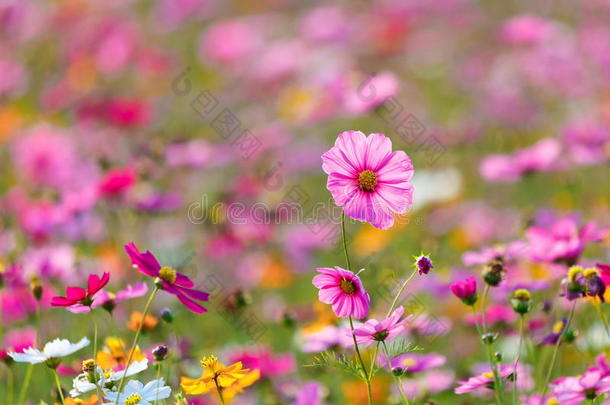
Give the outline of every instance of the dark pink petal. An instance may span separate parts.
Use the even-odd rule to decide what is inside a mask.
[[[182,294],[177,294],[176,296],[186,308],[195,313],[199,313],[199,314],[207,312],[207,309]]]
[[[100,279],[97,275],[93,274],[90,275],[88,281],[88,289],[87,291],[89,295],[93,295],[103,288],[109,281],[109,273],[105,272]]]
[[[209,298],[209,294],[206,292],[201,291],[193,289],[190,289],[182,287],[176,287],[180,292],[190,297],[191,298],[202,301],[207,301]]]
[[[61,307],[65,307],[73,305],[78,302],[78,300],[76,301],[68,299],[64,297],[62,297],[56,296],[51,299],[51,304],[52,306]]]
[[[79,287],[67,287],[66,290],[66,298],[69,300],[75,301],[79,301],[83,299],[87,296],[87,291]]]
[[[191,288],[194,286],[194,282],[188,277],[185,275],[181,273],[177,272],[176,275],[176,281],[173,283],[182,287]]]
[[[157,260],[151,252],[147,251],[145,253],[141,253],[132,241],[124,247],[126,252],[130,257],[132,263],[136,266],[139,271],[146,275],[153,277],[157,277],[159,271],[161,267]]]

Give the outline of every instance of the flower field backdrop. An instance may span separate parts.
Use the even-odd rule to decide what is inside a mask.
[[[602,0],[436,0],[313,1],[131,0],[0,0],[0,404],[62,404],[409,405],[492,404],[503,405],[610,404],[610,169],[610,2]]]

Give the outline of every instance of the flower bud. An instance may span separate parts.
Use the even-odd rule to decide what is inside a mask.
[[[160,315],[161,319],[167,323],[172,323],[174,319],[174,317],[172,312],[169,308],[165,308],[161,310]]]
[[[420,275],[424,274],[428,274],[430,270],[434,268],[434,267],[429,257],[425,255],[421,254],[420,256],[416,257],[415,258],[415,265],[418,270],[418,272]]]
[[[160,345],[156,347],[155,347],[152,352],[153,356],[156,361],[162,361],[166,358],[168,353],[168,349],[166,345]]]
[[[453,283],[450,287],[454,295],[462,300],[466,305],[471,306],[475,304],[477,300],[477,289],[476,280],[472,277],[468,277],[467,279]]]
[[[393,375],[398,377],[402,376],[405,372],[405,370],[403,368],[399,367],[395,367],[391,369],[393,370],[392,371]]]
[[[94,359],[87,359],[82,362],[82,369],[83,373],[90,373],[94,372],[96,368],[96,364]]]
[[[489,285],[493,287],[498,286],[503,279],[504,273],[505,271],[502,260],[498,259],[489,263],[483,273],[483,280]]]
[[[481,339],[482,341],[487,344],[491,344],[496,340],[498,336],[497,333],[490,333],[492,332],[481,335]]]
[[[519,289],[514,292],[510,301],[513,309],[515,312],[521,315],[524,315],[531,311],[532,304],[530,292],[526,289]]]
[[[30,283],[30,289],[32,294],[38,302],[41,298],[43,294],[43,288],[41,283],[37,276],[32,276]]]

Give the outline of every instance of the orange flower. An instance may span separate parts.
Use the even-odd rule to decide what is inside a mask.
[[[130,319],[127,323],[128,328],[135,332],[139,327],[142,320],[143,313],[139,312],[134,312],[130,315]],[[143,324],[142,331],[149,331],[153,329],[157,326],[158,322],[157,318],[151,315],[146,315],[145,319]]]
[[[95,405],[99,402],[98,401],[97,395],[94,394],[86,400],[84,400],[81,398],[66,398],[64,402],[65,404],[66,405]],[[61,405],[56,403],[55,405]]]
[[[125,368],[129,354],[129,353],[123,340],[116,337],[107,337],[104,342],[104,348],[97,352],[96,359],[98,366],[105,370],[115,370]],[[139,347],[136,346],[134,350],[132,361],[138,361],[144,359],[145,355],[140,351]]]

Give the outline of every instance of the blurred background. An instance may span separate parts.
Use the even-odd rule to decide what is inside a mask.
[[[171,324],[161,322],[146,334],[143,347],[167,341],[175,347],[175,369],[168,379],[176,388],[178,375],[198,375],[200,356],[216,352],[221,358],[239,357],[242,350],[263,350],[269,358],[262,380],[235,403],[292,404],[299,390],[313,381],[327,404],[361,404],[366,394],[361,383],[332,369],[302,367],[312,362],[312,353],[340,345],[338,322],[327,306],[317,303],[317,290],[310,284],[316,267],[344,265],[338,237],[340,214],[328,193],[320,157],[343,131],[381,132],[392,139],[394,150],[404,150],[414,163],[415,206],[388,232],[365,224],[348,222],[349,252],[373,298],[373,315],[384,314],[391,300],[386,293],[412,271],[412,255],[431,254],[434,272],[411,283],[403,302],[417,317],[408,329],[409,339],[426,353],[441,353],[447,363],[407,382],[412,396],[442,404],[473,404],[480,400],[453,395],[456,380],[467,378],[478,361],[478,343],[460,302],[449,294],[448,284],[480,270],[475,252],[524,239],[528,227],[553,223],[555,218],[568,216],[576,222],[610,226],[609,191],[610,130],[610,2],[602,0],[481,2],[468,0],[416,1],[338,1],[334,2],[182,0],[136,1],[66,1],[0,0],[0,262],[6,286],[0,292],[4,332],[33,325],[37,309],[28,288],[33,275],[44,284],[42,341],[61,335],[73,340],[83,335],[82,318],[48,307],[48,298],[68,285],[82,284],[89,273],[111,272],[111,291],[140,279],[129,266],[122,246],[131,241],[154,252],[161,262],[185,272],[212,295],[208,314],[195,317],[167,296],[159,296],[153,312],[157,318],[162,307],[171,306],[176,320]],[[522,255],[512,271],[511,285],[551,287],[564,269]],[[100,315],[103,336],[119,336],[129,341],[132,335],[125,325],[132,310],[142,310],[143,302],[131,300],[108,317]],[[373,388],[380,404],[393,395],[390,374],[379,373]],[[510,313],[497,321],[507,347],[514,345],[515,317]],[[585,256],[608,261],[608,238],[585,251]],[[52,377],[44,375],[32,389],[31,399],[46,398]],[[557,316],[544,315],[541,328],[548,330]],[[497,305],[508,305],[500,292]],[[15,368],[17,380],[24,369]]]

